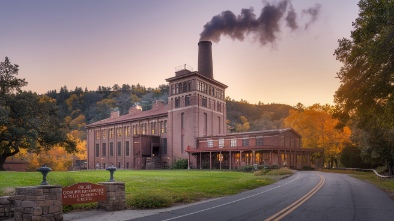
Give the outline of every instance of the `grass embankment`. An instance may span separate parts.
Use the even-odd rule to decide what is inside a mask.
[[[206,199],[235,194],[244,191],[271,184],[275,182],[278,178],[282,178],[284,174],[292,174],[290,170],[266,170],[261,174],[230,171],[194,170],[153,170],[149,171],[139,170],[117,170],[114,174],[114,180],[121,182],[125,182],[126,190],[126,197],[127,205],[131,208],[159,208],[172,206],[175,204],[188,203]],[[51,185],[59,185],[63,187],[69,186],[81,182],[86,182],[97,183],[109,180],[109,172],[104,170],[98,170],[96,171],[58,172],[56,171],[50,172],[47,177],[47,182]],[[37,172],[1,172],[0,187],[0,195],[6,195],[15,187],[39,185],[42,179],[42,175]],[[73,209],[94,207],[94,203],[89,205],[73,205],[66,208],[68,210]]]
[[[376,186],[384,191],[388,193],[391,198],[394,199],[394,179],[381,178],[377,176],[374,172],[370,171],[363,171],[365,172],[350,170],[323,170],[323,172],[331,172],[348,174],[354,177],[359,179],[370,183]]]

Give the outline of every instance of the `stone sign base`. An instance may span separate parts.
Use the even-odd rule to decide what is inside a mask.
[[[125,194],[125,183],[121,182],[100,182],[99,185],[102,185],[106,187],[106,201],[98,202],[98,209],[104,209],[107,211],[111,211],[124,210],[127,208]]]
[[[53,185],[43,185],[39,186],[21,187],[16,187],[14,220],[24,220],[59,221],[63,221],[62,204],[62,187]]]

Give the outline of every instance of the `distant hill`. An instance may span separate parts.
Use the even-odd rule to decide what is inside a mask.
[[[290,105],[273,103],[269,104],[264,104],[260,102],[259,104],[250,104],[247,102],[242,100],[240,101],[235,101],[228,98],[226,99],[227,111],[227,115],[228,125],[235,127],[236,125],[241,123],[240,116],[246,117],[249,122],[250,126],[249,131],[254,131],[258,130],[283,128],[283,121],[289,114],[289,110],[296,109]]]
[[[103,86],[99,86],[96,91],[93,91],[77,87],[73,90],[69,90],[66,86],[61,87],[59,91],[55,90],[48,91],[45,95],[55,99],[60,110],[61,116],[69,126],[71,131],[79,131],[80,139],[86,139],[85,130],[85,125],[110,117],[110,112],[115,109],[119,110],[121,115],[127,114],[130,107],[137,104],[142,106],[143,110],[150,110],[152,103],[156,100],[163,100],[166,104],[169,90],[168,85],[161,85],[156,88],[147,88],[139,84],[135,85],[124,84],[120,86],[116,84],[111,87]],[[287,117],[290,109],[294,109],[293,107],[283,104],[250,104],[245,101],[234,101],[227,97],[227,117],[229,126],[234,126],[241,123],[240,116],[246,117],[250,125],[249,131],[267,129],[283,128],[283,119]]]

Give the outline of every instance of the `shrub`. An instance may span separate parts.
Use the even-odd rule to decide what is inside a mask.
[[[307,171],[314,170],[314,168],[310,166],[303,166],[303,169],[301,170]]]
[[[188,160],[186,159],[177,159],[174,164],[173,163],[172,169],[187,169],[188,167]]]
[[[272,170],[270,169],[266,168],[268,167],[263,167],[265,168],[259,169],[259,170],[254,172],[254,175],[258,176],[261,175],[265,175],[270,171]]]
[[[273,165],[269,168],[272,169],[280,169],[282,167],[278,165]]]
[[[160,208],[169,207],[173,205],[173,201],[170,197],[158,194],[140,194],[135,196],[129,200],[128,204],[133,207],[141,209],[155,209]]]
[[[255,166],[248,165],[246,166],[241,167],[237,170],[245,172],[250,172],[255,170],[254,167]]]
[[[280,168],[282,169],[277,169],[271,170],[266,173],[266,175],[287,175],[295,173],[291,170],[287,168]]]

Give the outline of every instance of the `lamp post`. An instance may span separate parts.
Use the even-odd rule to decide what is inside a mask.
[[[103,156],[101,159],[101,163],[100,168],[104,169],[103,164]]]
[[[115,182],[114,177],[113,179],[113,175],[117,168],[113,166],[113,163],[111,166],[106,169],[107,170],[110,172],[110,180],[109,178],[108,182]]]
[[[43,176],[43,179],[41,183],[39,184],[42,185],[48,185],[47,180],[46,182],[46,177],[47,175],[52,169],[46,166],[46,164],[41,167],[36,170],[40,172],[41,172]]]

